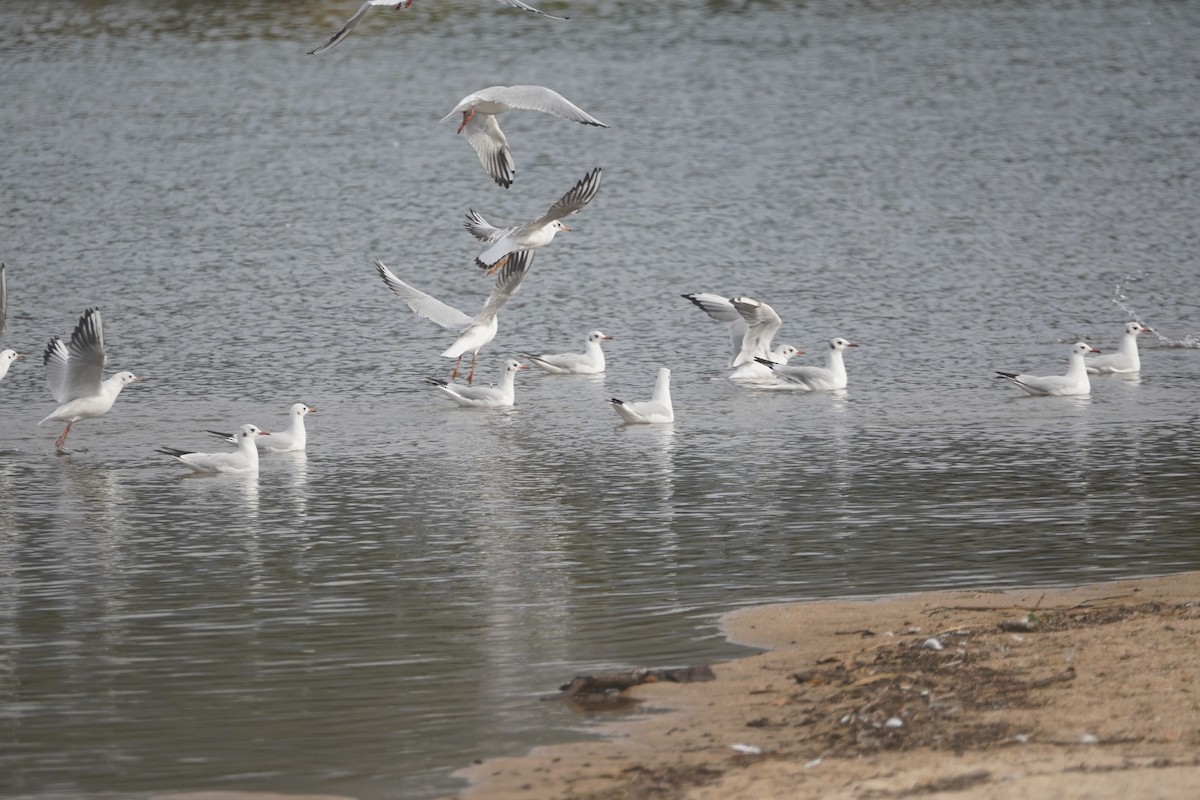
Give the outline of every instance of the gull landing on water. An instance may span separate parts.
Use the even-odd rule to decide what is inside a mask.
[[[640,402],[626,402],[616,398],[609,400],[614,409],[626,424],[663,424],[673,422],[674,416],[669,387],[670,370],[664,367],[659,369],[651,400]]]
[[[103,370],[106,363],[101,316],[98,307],[85,310],[74,330],[68,345],[56,336],[50,339],[43,356],[49,386],[53,397],[60,405],[37,424],[49,421],[67,421],[66,427],[54,444],[59,454],[66,453],[65,444],[74,422],[100,416],[108,412],[124,387],[130,383],[143,380],[132,372],[124,371],[103,380]]]
[[[585,112],[556,92],[543,86],[529,85],[494,86],[479,90],[463,98],[442,121],[461,113],[462,117],[457,133],[465,132],[467,141],[474,149],[487,174],[500,186],[509,189],[515,176],[515,164],[506,138],[495,117],[501,113],[515,109],[537,111],[578,123],[608,128],[606,124]]]
[[[408,8],[413,5],[414,0],[366,0],[340,30],[322,45],[309,52],[310,55],[322,53],[334,47],[347,37],[370,11],[377,7],[387,7],[399,10]],[[541,11],[518,0],[497,0],[505,5],[554,19],[563,20],[568,18],[555,16]]]
[[[1078,342],[1072,345],[1068,372],[1061,376],[1037,376],[997,371],[998,375],[1011,381],[1033,396],[1063,396],[1086,395],[1090,393],[1090,385],[1084,357],[1086,353],[1100,353],[1085,342]]]
[[[425,318],[446,329],[456,331],[460,334],[453,344],[440,355],[458,359],[449,379],[457,378],[463,357],[468,351],[473,355],[467,383],[473,383],[477,354],[480,349],[493,340],[498,330],[498,313],[505,303],[515,294],[531,265],[534,253],[526,251],[518,253],[504,265],[482,310],[473,318],[400,280],[380,260],[375,260],[377,270],[387,286],[406,303],[417,316]]]
[[[730,299],[711,293],[681,294],[715,320],[726,323],[730,337],[731,354],[728,365],[738,370],[731,378],[742,379],[755,376],[754,372],[769,374],[767,369],[754,360],[760,357],[779,364],[786,364],[789,359],[804,352],[791,345],[785,345],[773,350],[769,349],[774,335],[783,322],[769,305],[743,297]],[[746,337],[751,321],[760,325],[747,346]],[[764,338],[768,350],[764,352],[762,346]],[[741,302],[741,308],[735,306],[734,300]]]
[[[310,413],[315,413],[316,409],[301,403],[296,403],[289,408],[289,424],[285,431],[273,433],[261,432],[260,436],[252,437],[258,451],[272,453],[298,451],[304,451],[306,446],[305,416]],[[239,435],[208,430],[207,432],[233,444],[239,444]]]
[[[172,448],[161,448],[157,452],[174,457],[197,473],[245,473],[258,471],[259,453],[255,441],[258,437],[270,435],[251,424],[241,426],[237,436],[238,450],[234,452],[214,453],[201,453]]]
[[[600,331],[592,331],[586,339],[584,353],[541,354],[537,355],[523,353],[519,354],[534,365],[551,374],[596,374],[605,372],[606,364],[601,342],[613,340],[611,336],[606,335]]]
[[[1136,373],[1140,371],[1140,360],[1137,342],[1138,335],[1142,333],[1149,333],[1153,331],[1137,322],[1128,322],[1124,327],[1124,334],[1118,352],[1099,356],[1086,361],[1086,372],[1093,374],[1123,374]]]
[[[578,213],[593,199],[600,185],[602,174],[601,167],[596,167],[555,203],[540,217],[526,224],[503,228],[494,227],[472,209],[467,215],[465,226],[469,232],[479,240],[491,246],[475,260],[476,265],[486,270],[488,275],[503,267],[511,254],[539,248],[550,243],[557,232],[572,230],[560,221],[567,216]]]
[[[434,386],[452,399],[461,407],[490,408],[511,407],[515,400],[515,377],[518,371],[529,368],[515,360],[508,360],[505,365],[500,382],[497,386],[464,386],[451,383],[442,379],[427,378],[426,382]]]

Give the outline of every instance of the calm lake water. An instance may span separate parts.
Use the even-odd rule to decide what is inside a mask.
[[[405,12],[378,10],[332,53],[309,57],[359,2],[11,2],[2,14],[0,258],[9,265],[10,319],[3,343],[29,354],[0,384],[0,794],[11,797],[139,798],[174,790],[330,792],[368,800],[430,797],[456,790],[455,767],[589,734],[591,722],[541,699],[573,675],[601,669],[710,663],[745,652],[722,641],[717,615],[745,603],[950,587],[1050,584],[1199,569],[1200,344],[1200,3],[1051,3],[539,2],[571,20],[559,23],[478,0],[422,0]],[[599,196],[537,260],[479,365],[485,382],[516,352],[575,350],[595,327],[613,336],[603,377],[519,376],[513,411],[461,411],[421,382],[450,368],[438,355],[452,337],[408,312],[374,275],[372,257],[440,299],[474,311],[489,290],[461,221],[470,207],[506,225],[538,215],[594,165],[605,168]],[[838,396],[744,389],[725,380],[726,333],[678,295],[701,290],[770,302],[786,321],[778,339],[817,353],[836,334],[861,344],[847,355],[850,389]],[[144,373],[106,417],[77,425],[72,456],[55,456],[41,349],[92,304],[102,307],[111,369]],[[519,168],[510,191],[493,185],[445,115],[464,94],[491,84],[546,83],[613,127],[601,130],[526,112],[502,118]],[[280,426],[295,401],[313,404],[307,454],[265,457],[258,478],[191,477],[155,447],[213,448],[203,430]],[[1144,338],[1140,380],[1096,379],[1087,399],[1028,399],[993,370],[1065,371],[1069,344],[1082,338],[1107,351],[1134,317],[1159,332]],[[660,364],[672,368],[677,421],[666,427],[621,428],[606,399],[647,397]]]

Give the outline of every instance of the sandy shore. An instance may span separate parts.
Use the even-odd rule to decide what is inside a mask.
[[[627,690],[648,708],[670,710],[613,723],[607,740],[541,748],[522,758],[489,760],[462,771],[473,785],[462,797],[491,800],[654,798],[725,800],[775,798],[1118,798],[1194,800],[1200,793],[1200,572],[1174,576],[1055,589],[932,592],[873,600],[786,604],[739,610],[724,620],[731,638],[769,651],[715,667],[716,681],[684,684],[652,683]]]

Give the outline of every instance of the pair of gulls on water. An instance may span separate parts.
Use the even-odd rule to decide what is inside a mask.
[[[174,448],[160,448],[157,452],[173,457],[197,473],[245,473],[258,471],[260,452],[273,453],[303,451],[306,447],[305,416],[317,410],[302,403],[295,403],[289,410],[289,423],[286,431],[273,433],[262,430],[251,424],[242,425],[236,435],[212,430],[207,432],[223,440],[237,445],[237,451],[212,453],[191,451]]]
[[[1136,340],[1139,334],[1153,331],[1137,322],[1130,322],[1125,325],[1123,337],[1118,352],[1086,360],[1085,354],[1101,352],[1084,342],[1076,342],[1071,348],[1068,372],[1064,375],[1040,376],[1017,373],[997,371],[998,375],[1012,382],[1030,394],[1037,396],[1075,396],[1090,394],[1089,374],[1132,374],[1140,372],[1140,359]]]
[[[788,360],[805,352],[789,344],[772,350],[773,338],[783,324],[780,315],[768,304],[743,296],[727,298],[711,293],[694,293],[682,295],[714,319],[729,326],[731,352],[729,366],[733,371],[728,378],[733,381],[752,384],[770,382],[776,376],[802,389],[812,391],[834,391],[846,388],[848,380],[843,358],[844,350],[858,345],[840,337],[830,340],[825,366],[790,366]]]

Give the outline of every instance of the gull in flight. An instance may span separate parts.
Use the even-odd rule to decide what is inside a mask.
[[[650,400],[641,402],[626,402],[616,398],[610,400],[614,409],[626,424],[660,424],[673,422],[674,416],[669,387],[670,370],[664,367],[658,370],[655,386]]]
[[[377,270],[387,286],[404,301],[417,316],[425,318],[446,329],[459,332],[458,338],[440,356],[458,359],[449,379],[456,379],[464,355],[470,351],[472,359],[468,382],[472,384],[478,351],[495,337],[498,326],[498,312],[517,291],[532,263],[533,252],[524,251],[511,258],[501,271],[483,308],[474,318],[418,290],[399,279],[379,260],[374,260]]]
[[[65,443],[75,421],[101,416],[108,412],[124,387],[130,383],[143,380],[131,372],[123,371],[103,380],[103,370],[106,363],[101,316],[98,307],[85,310],[71,336],[69,344],[64,344],[60,337],[51,337],[43,356],[49,386],[53,397],[60,405],[37,424],[41,425],[48,421],[67,421],[66,427],[54,444],[59,453],[65,453]]]
[[[263,432],[252,439],[259,451],[273,453],[305,450],[306,444],[305,418],[308,413],[313,413],[317,410],[300,402],[291,406],[289,412],[289,423],[286,431],[271,433]],[[233,444],[239,444],[239,435],[209,430],[207,432]]]
[[[1139,334],[1153,331],[1137,322],[1130,321],[1124,327],[1124,334],[1118,352],[1095,357],[1086,361],[1086,372],[1093,374],[1119,374],[1136,373],[1140,371],[1140,359],[1138,350],[1137,339]]]
[[[1076,342],[1071,348],[1069,368],[1066,374],[1061,376],[1037,376],[998,371],[998,375],[1011,381],[1033,396],[1061,396],[1086,395],[1090,393],[1090,385],[1084,357],[1086,353],[1100,353],[1085,342]]]
[[[7,310],[6,266],[0,262],[0,335],[2,335],[6,326]],[[23,360],[25,356],[11,349],[0,350],[0,380],[6,375],[12,363],[19,360]]]
[[[545,87],[533,85],[494,86],[479,90],[463,98],[442,121],[461,113],[462,117],[457,133],[465,132],[467,141],[474,149],[487,174],[499,185],[505,188],[511,187],[515,174],[515,165],[507,140],[496,119],[496,115],[513,109],[538,111],[579,123],[608,128],[606,124],[583,111],[557,92]]]
[[[607,367],[601,343],[613,339],[599,330],[590,332],[586,339],[584,352],[580,353],[542,354],[536,355],[524,353],[519,354],[534,365],[552,374],[592,374],[603,373]]]
[[[409,8],[415,0],[366,0],[340,30],[322,45],[309,52],[310,55],[322,53],[334,47],[349,35],[372,9],[376,7],[390,7],[398,10]],[[508,6],[562,21],[568,18],[555,16],[539,10],[519,0],[497,0]]]
[[[257,472],[259,463],[259,452],[255,442],[258,437],[271,435],[251,424],[242,425],[237,435],[238,448],[235,452],[207,453],[195,452],[172,448],[162,448],[155,451],[173,457],[197,473],[238,473]]]
[[[515,396],[514,383],[517,372],[529,367],[515,360],[507,360],[500,382],[497,386],[465,386],[451,383],[443,379],[427,378],[426,381],[451,398],[461,407],[487,408],[510,407],[514,404]]]
[[[775,374],[799,385],[804,389],[810,391],[833,391],[845,389],[848,383],[843,358],[845,349],[860,346],[843,338],[839,337],[829,341],[825,366],[793,366],[774,363],[760,357],[758,361],[771,369]]]
[[[558,231],[571,231],[561,220],[582,210],[594,197],[600,185],[602,174],[600,167],[596,167],[583,178],[540,217],[526,224],[503,228],[494,227],[473,209],[468,213],[465,228],[480,241],[492,245],[476,259],[476,265],[486,270],[489,275],[503,267],[511,254],[539,248],[550,243]]]

